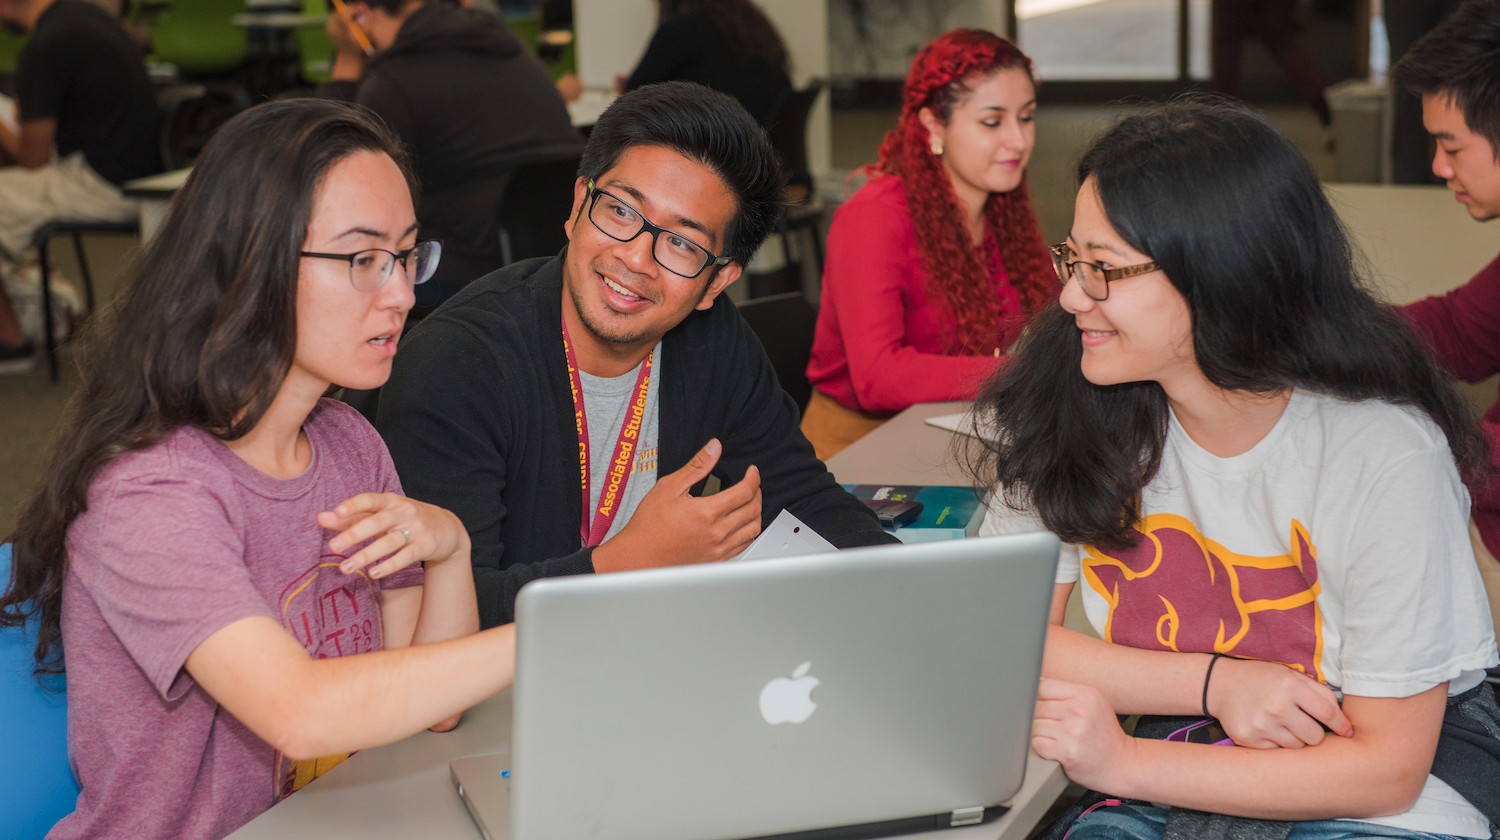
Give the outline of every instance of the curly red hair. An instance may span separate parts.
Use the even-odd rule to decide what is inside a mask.
[[[945,165],[930,151],[928,135],[917,114],[925,107],[946,124],[954,104],[972,80],[1017,67],[1032,75],[1032,62],[1012,42],[982,29],[957,29],[938,37],[917,54],[904,85],[902,114],[897,126],[884,137],[875,171],[900,176],[918,242],[929,296],[943,300],[957,322],[956,336],[967,355],[991,355],[1001,341],[1000,314],[987,255],[973,246]],[[1049,253],[1041,237],[1025,180],[1010,193],[991,193],[984,208],[985,231],[998,244],[1002,263],[1028,317],[1056,298],[1059,288]]]

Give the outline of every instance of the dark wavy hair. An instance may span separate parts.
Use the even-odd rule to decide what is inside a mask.
[[[1419,409],[1441,427],[1460,471],[1470,480],[1489,477],[1488,449],[1471,407],[1403,319],[1364,288],[1348,238],[1309,166],[1291,142],[1255,112],[1225,100],[1194,98],[1168,103],[1123,120],[1094,144],[1078,165],[1079,182],[1094,178],[1109,223],[1130,246],[1156,261],[1188,304],[1197,363],[1208,381],[1224,389],[1267,395],[1296,387],[1350,401],[1378,400]],[[999,430],[972,466],[981,483],[1001,488],[1012,508],[1037,512],[1046,527],[1068,542],[1120,549],[1132,544],[1143,490],[1159,469],[1170,415],[1166,395],[1155,381],[1095,386],[1081,372],[1082,347],[1073,316],[1055,303],[1033,321],[1012,360],[982,389],[975,416]]]
[[[34,618],[40,624],[35,654],[38,673],[62,672],[61,597],[68,566],[66,539],[70,525],[87,507],[89,487],[100,470],[122,455],[157,444],[183,425],[201,428],[223,440],[236,440],[251,431],[269,408],[293,362],[296,343],[296,298],[300,259],[318,187],[331,166],[358,151],[382,152],[397,162],[414,194],[417,186],[403,146],[371,113],[359,106],[319,99],[294,99],[250,108],[224,125],[205,148],[165,219],[108,311],[83,336],[82,384],[69,405],[67,420],[9,539],[14,543],[11,576],[0,602],[0,625],[15,626]]]
[[[659,23],[679,14],[693,14],[705,20],[721,34],[731,51],[773,69],[789,71],[789,54],[781,37],[770,19],[750,0],[659,0]]]
[[[1489,141],[1495,158],[1500,161],[1500,0],[1468,0],[1438,26],[1413,44],[1392,70],[1394,80],[1418,97],[1435,94],[1449,97],[1462,114],[1468,127]]]
[[[879,162],[872,170],[898,176],[912,217],[929,298],[943,302],[955,321],[956,337],[966,354],[989,356],[1001,343],[1000,314],[985,249],[973,247],[953,187],[942,162],[931,152],[926,131],[918,116],[926,107],[946,126],[954,106],[974,83],[1005,69],[1020,69],[1032,78],[1032,62],[1011,42],[983,29],[956,29],[937,38],[917,54],[903,88],[903,109],[898,125],[887,134],[879,151]],[[1027,315],[1036,313],[1057,297],[1059,285],[1031,205],[1025,179],[1010,193],[990,193],[984,208],[984,226],[999,246],[1000,259]]]
[[[579,177],[598,180],[617,163],[627,149],[637,146],[657,146],[670,149],[713,170],[735,196],[739,206],[727,226],[723,254],[744,267],[768,235],[783,205],[787,177],[764,130],[735,98],[696,83],[674,81],[644,86],[619,97],[604,111],[590,134],[580,161]]]

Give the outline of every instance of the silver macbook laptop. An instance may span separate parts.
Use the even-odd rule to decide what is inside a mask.
[[[1059,545],[1054,535],[1036,534],[859,549],[815,556],[542,580],[524,587],[517,602],[519,636],[511,752],[452,762],[455,783],[484,835],[492,840],[718,840],[731,838],[876,836],[978,823],[999,816],[1022,783]]]

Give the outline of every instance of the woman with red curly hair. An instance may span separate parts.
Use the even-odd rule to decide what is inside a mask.
[[[984,30],[958,29],[939,37],[918,53],[905,84],[901,121],[885,138],[869,181],[836,212],[830,229],[821,307],[807,376],[815,387],[801,426],[822,459],[832,456],[901,410],[917,402],[972,399],[1020,331],[1027,316],[1055,298],[1059,286],[1029,201],[1023,173],[1034,144],[1035,87],[1029,59],[1011,42]]]

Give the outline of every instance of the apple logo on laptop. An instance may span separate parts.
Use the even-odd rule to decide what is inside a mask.
[[[769,724],[775,725],[783,723],[802,723],[812,715],[818,705],[811,699],[811,693],[820,682],[817,678],[806,675],[810,668],[810,662],[804,662],[795,669],[791,678],[779,677],[770,680],[762,689],[759,699],[760,710],[763,717]]]

